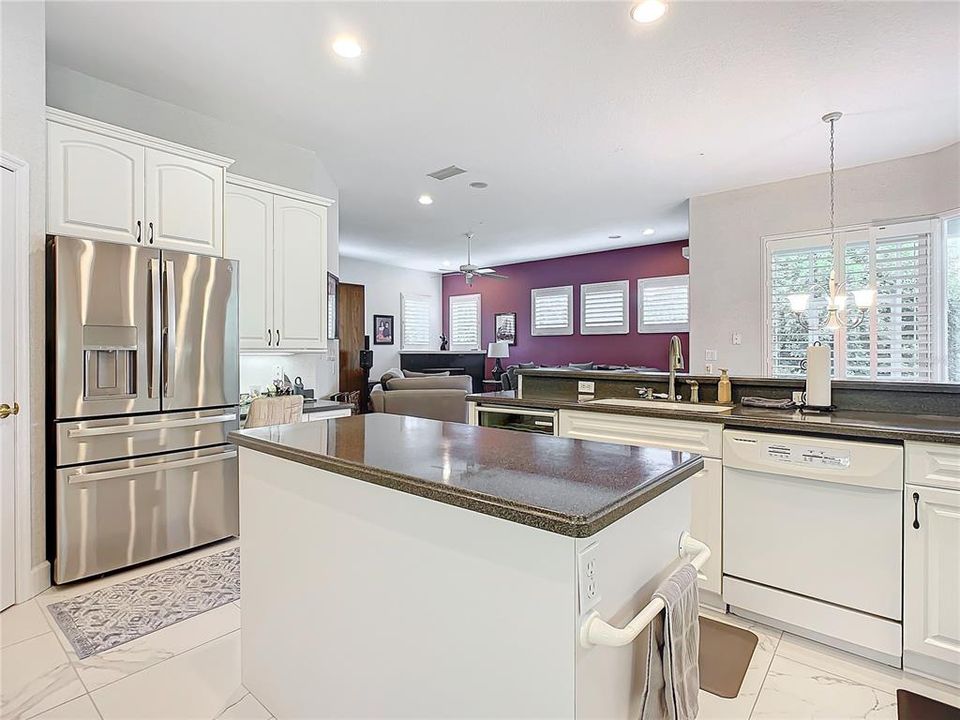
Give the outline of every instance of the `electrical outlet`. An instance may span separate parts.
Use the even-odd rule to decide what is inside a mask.
[[[714,364],[712,363],[705,363],[705,367],[704,365],[706,375],[707,374],[710,375],[714,374]]]
[[[705,352],[705,361],[710,362],[716,362],[718,359],[718,354],[717,350],[713,349],[706,349]]]
[[[595,383],[592,381],[578,381],[578,393],[594,393],[595,387]]]
[[[742,334],[739,332],[733,332],[731,336],[731,343],[736,346],[742,345]]]
[[[593,543],[579,553],[578,578],[580,613],[582,614],[595,607],[599,602],[601,597],[600,592],[598,558],[598,543]]]

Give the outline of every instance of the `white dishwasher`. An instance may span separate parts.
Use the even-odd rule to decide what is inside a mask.
[[[735,612],[888,664],[900,666],[902,653],[902,528],[903,448],[895,445],[836,440],[725,429],[723,445],[723,598]]]

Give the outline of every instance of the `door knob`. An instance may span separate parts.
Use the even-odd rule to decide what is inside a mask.
[[[6,403],[0,404],[0,419],[4,419],[10,415],[18,415],[20,408],[18,403],[14,401],[12,408]]]

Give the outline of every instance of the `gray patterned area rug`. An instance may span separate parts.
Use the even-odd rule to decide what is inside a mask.
[[[178,565],[48,606],[50,612],[81,659],[117,646],[240,598],[240,549],[235,548]]]

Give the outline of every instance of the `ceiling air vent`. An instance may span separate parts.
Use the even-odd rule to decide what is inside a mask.
[[[445,180],[458,175],[465,173],[465,170],[455,165],[452,165],[447,167],[427,174],[430,177],[440,180]]]

